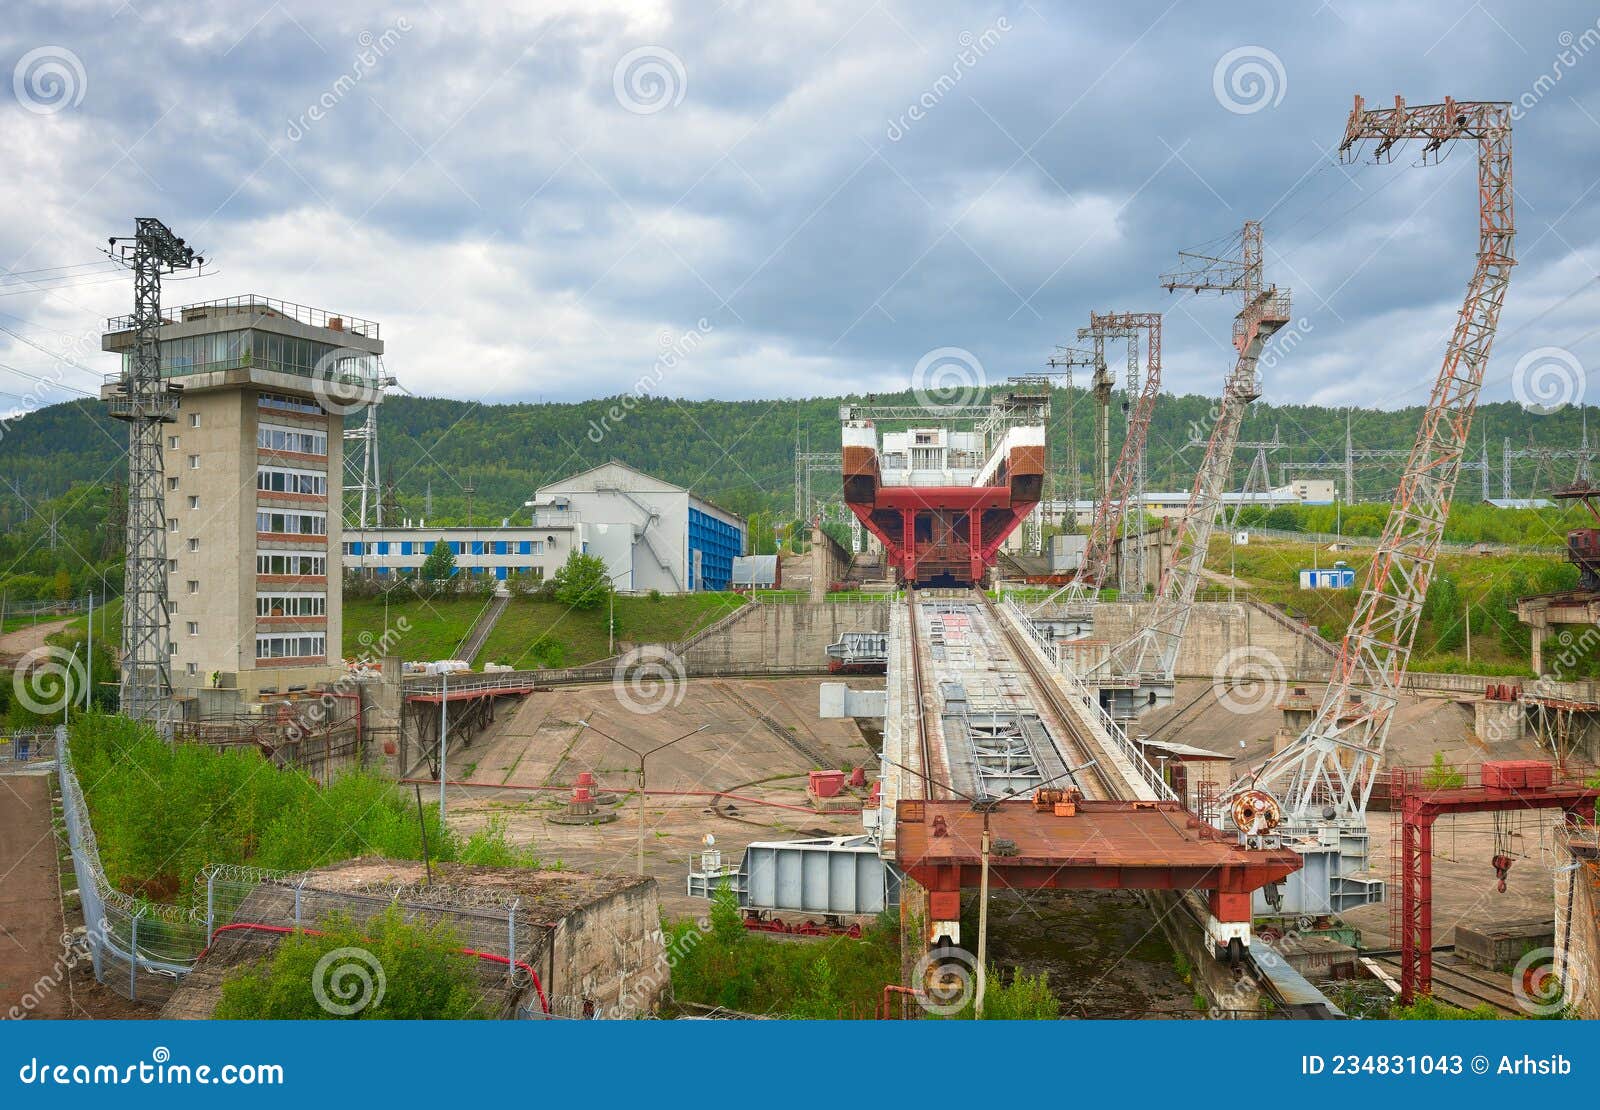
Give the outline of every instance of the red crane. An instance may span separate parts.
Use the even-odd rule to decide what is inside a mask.
[[[1550,763],[1533,760],[1493,761],[1455,773],[1455,785],[1430,787],[1426,784],[1438,771],[1430,768],[1392,768],[1390,773],[1391,801],[1399,834],[1392,845],[1400,889],[1398,920],[1401,936],[1401,1004],[1408,1004],[1432,991],[1432,827],[1438,816],[1447,814],[1528,811],[1560,807],[1568,823],[1586,819],[1593,824],[1599,789],[1581,781],[1563,781]],[[1498,848],[1492,863],[1502,892],[1510,858]]]
[[[1102,314],[1091,312],[1089,326],[1078,330],[1078,338],[1102,340],[1107,337],[1132,339],[1145,332],[1146,364],[1142,386],[1129,415],[1126,435],[1116,466],[1096,508],[1085,559],[1087,576],[1103,586],[1111,563],[1112,553],[1136,489],[1141,495],[1147,432],[1161,383],[1161,314],[1153,312],[1115,312]],[[1144,558],[1141,550],[1136,557]]]

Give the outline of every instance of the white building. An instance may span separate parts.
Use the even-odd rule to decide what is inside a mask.
[[[445,542],[454,557],[457,574],[491,577],[502,582],[515,574],[526,573],[538,582],[551,578],[575,550],[585,552],[583,524],[565,514],[538,513],[530,524],[511,524],[504,526],[452,526],[402,525],[345,530],[343,548],[343,568],[383,578],[416,574],[437,542]]]
[[[602,557],[619,592],[722,590],[730,587],[733,559],[745,551],[745,521],[685,490],[614,461],[540,488],[527,507],[529,524],[509,522],[501,526],[435,526],[406,524],[345,531],[342,554],[344,568],[383,577],[416,573],[437,541],[447,542],[459,573],[488,576],[500,581],[523,572],[538,580],[550,579],[575,551]]]
[[[666,593],[727,589],[730,585],[733,559],[745,552],[746,527],[744,520],[683,488],[648,475],[614,460],[560,481],[540,487],[528,506],[542,519],[559,519],[565,513],[582,523],[588,552],[603,558],[617,588],[628,593],[656,590]]]

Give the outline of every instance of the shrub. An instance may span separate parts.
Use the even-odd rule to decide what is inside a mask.
[[[359,927],[344,915],[321,921],[317,935],[306,933],[285,936],[270,959],[232,971],[223,982],[221,996],[213,1016],[218,1019],[461,1019],[486,1017],[479,1004],[480,992],[474,958],[462,953],[459,936],[446,925],[408,924],[398,907],[392,906]]]

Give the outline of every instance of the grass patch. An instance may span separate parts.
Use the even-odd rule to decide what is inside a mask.
[[[283,1020],[364,1019],[465,1019],[489,1017],[482,1009],[475,958],[461,953],[462,940],[447,924],[408,923],[397,906],[392,906],[360,925],[347,916],[333,916],[318,922],[318,935],[303,933],[285,936],[270,958],[231,971],[224,981],[214,1019]]]
[[[747,932],[732,893],[725,886],[713,900],[708,928],[691,919],[665,925],[674,997],[679,1001],[728,1008],[742,1012],[814,1019],[869,1019],[875,1017],[885,984],[898,982],[900,967],[898,923],[886,917],[873,925],[859,939],[843,937],[802,941],[780,940]]]
[[[493,662],[523,668],[575,666],[607,658],[607,605],[588,610],[575,610],[558,602],[529,598],[513,598],[486,643],[475,664]],[[739,594],[714,592],[677,595],[615,597],[616,640],[620,641],[663,643],[677,642],[743,606],[747,600]]]
[[[1429,595],[1450,593],[1454,600],[1444,608],[1431,596],[1418,633],[1410,670],[1494,675],[1531,674],[1531,647],[1528,630],[1519,624],[1513,607],[1517,596],[1570,588],[1573,571],[1558,553],[1481,555],[1452,552],[1440,555]],[[1226,536],[1212,541],[1207,568],[1245,580],[1253,596],[1315,626],[1325,638],[1336,644],[1348,627],[1373,550],[1362,547],[1336,553],[1309,543],[1266,541],[1254,537],[1248,545],[1233,547]],[[1316,565],[1326,569],[1341,559],[1357,573],[1354,587],[1342,590],[1299,590],[1298,570]],[[1593,652],[1559,677],[1572,678],[1600,675],[1600,658]],[[1466,659],[1466,608],[1471,607],[1471,662]]]
[[[394,628],[402,616],[409,623],[409,630],[397,634],[397,652],[406,660],[431,660],[451,658],[486,604],[486,599],[473,597],[447,597],[424,599],[409,594],[403,598],[397,593],[389,599],[387,610],[389,627]],[[346,598],[343,603],[342,653],[347,657],[363,654],[380,641],[385,629],[385,600],[378,598]]]
[[[87,800],[107,878],[118,889],[156,902],[182,902],[191,896],[193,878],[209,865],[237,864],[292,872],[362,855],[422,859],[421,831],[414,803],[391,782],[363,772],[347,772],[323,788],[301,771],[277,768],[255,750],[220,751],[192,744],[166,745],[147,727],[124,718],[94,714],[80,717],[71,725],[73,763]],[[422,810],[432,858],[478,864],[538,866],[530,851],[507,844],[503,821],[466,838],[440,827],[436,805]]]

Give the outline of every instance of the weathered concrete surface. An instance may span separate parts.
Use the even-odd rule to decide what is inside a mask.
[[[469,834],[492,819],[503,820],[510,841],[535,848],[543,859],[597,874],[631,874],[636,866],[638,838],[638,755],[705,725],[705,730],[648,757],[648,788],[681,794],[652,794],[645,799],[645,871],[659,880],[661,904],[671,916],[702,915],[707,904],[683,893],[690,859],[709,832],[729,858],[737,859],[749,841],[860,833],[860,816],[812,813],[805,797],[806,775],[816,764],[804,752],[813,751],[835,767],[864,766],[874,778],[878,760],[853,720],[820,720],[817,711],[821,678],[722,680],[692,678],[682,685],[681,700],[669,691],[655,712],[635,712],[611,685],[560,688],[530,695],[515,712],[452,757],[452,777],[490,784],[490,788],[449,788],[448,817],[456,830]],[[619,792],[618,820],[606,825],[557,826],[545,818],[566,805],[566,793],[537,787],[571,783],[583,770],[593,772],[601,788]],[[772,724],[756,720],[745,704],[756,705]],[[735,799],[712,797],[718,791],[739,796]]]
[[[1251,648],[1263,658],[1275,658],[1289,678],[1304,674],[1317,677],[1327,674],[1326,659],[1309,640],[1249,604],[1224,602],[1196,602],[1176,660],[1175,672],[1178,677],[1210,677],[1219,672],[1230,652]],[[1154,607],[1146,603],[1112,602],[1096,606],[1093,639],[1117,643],[1128,638],[1140,627]]]
[[[738,619],[683,651],[685,666],[692,675],[697,669],[761,665],[777,668],[827,666],[826,647],[848,631],[882,631],[887,628],[889,603],[885,602],[832,602],[785,604],[756,602],[741,610]]]

